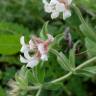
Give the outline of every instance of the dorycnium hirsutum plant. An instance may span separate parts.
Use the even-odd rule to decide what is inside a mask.
[[[25,36],[21,36],[20,41],[22,47],[20,51],[22,53],[20,56],[20,61],[25,64],[21,69],[16,75],[15,77],[16,81],[12,81],[7,84],[11,87],[12,87],[12,90],[9,90],[8,93],[10,93],[10,96],[42,96],[43,89],[44,90],[55,88],[50,86],[53,86],[57,84],[62,82],[67,79],[73,75],[86,74],[88,75],[87,71],[88,72],[92,73],[90,74],[92,75],[96,73],[96,70],[93,68],[96,68],[93,64],[92,62],[96,61],[96,56],[90,58],[81,64],[77,66],[76,65],[76,49],[80,41],[78,41],[75,43],[74,43],[72,47],[69,51],[69,55],[67,57],[64,53],[64,51],[60,51],[56,46],[61,44],[60,41],[62,41],[64,38],[64,33],[61,33],[55,36],[50,35],[47,28],[48,22],[46,22],[43,27],[40,33],[40,36],[41,37],[32,35],[28,43],[25,43]],[[85,29],[88,30],[89,30],[89,28],[83,18],[81,14],[79,9],[76,6],[72,0],[54,0],[46,1],[48,0],[43,0],[44,9],[47,13],[51,14],[51,18],[54,19],[60,16],[62,16],[63,20],[65,20],[71,16],[72,14],[71,9],[73,9],[76,13],[84,27],[85,25]],[[53,56],[57,57],[52,59],[58,59],[54,61],[57,61],[66,74],[57,78],[53,79],[46,77],[46,70],[47,70],[45,66],[49,63],[51,63],[47,61],[51,61],[50,55]],[[85,37],[86,39],[87,35],[89,36],[88,38],[91,38],[87,33],[86,37]],[[93,65],[87,66],[90,64],[92,64]],[[58,73],[60,72],[57,69]],[[94,36],[92,39],[94,40]],[[51,65],[50,68],[51,70]]]

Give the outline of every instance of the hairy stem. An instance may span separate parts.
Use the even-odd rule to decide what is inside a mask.
[[[76,71],[84,67],[84,66],[88,66],[87,65],[92,63],[92,62],[96,60],[96,56],[92,58],[83,63],[78,66],[75,70]]]
[[[30,86],[29,85],[28,90],[37,90],[41,87],[39,86]]]
[[[58,82],[64,80],[72,75],[72,72],[69,72],[69,73],[59,78],[49,82],[46,84],[50,84],[50,85]]]
[[[72,75],[72,72],[69,72],[69,73],[59,78],[54,80],[47,83],[48,84],[50,85],[61,81],[66,79]],[[92,64],[90,63],[96,60],[96,57],[94,57],[81,64],[73,70],[75,71],[80,70],[80,69],[89,64]]]
[[[36,96],[40,96],[40,95],[42,88],[43,87],[39,88],[39,90],[37,92]]]

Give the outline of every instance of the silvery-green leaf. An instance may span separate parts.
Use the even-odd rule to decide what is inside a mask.
[[[95,76],[96,74],[96,66],[89,66],[91,67],[86,67],[78,71],[77,70],[77,74],[89,77]]]
[[[26,89],[28,85],[28,81],[27,77],[28,75],[28,71],[26,67],[24,65],[19,72],[15,75],[16,82],[20,88],[25,90]]]
[[[94,41],[96,41],[96,34],[93,30],[85,21],[78,7],[77,8],[75,4],[73,4],[73,7],[79,18],[81,22],[80,29],[84,36],[89,38],[93,40]]]
[[[47,30],[48,22],[44,22],[46,23],[44,24],[42,29],[40,33],[40,37],[45,40],[48,38],[46,34],[48,33],[48,28]]]
[[[69,54],[69,63],[70,65],[74,70],[75,66],[75,53],[77,45],[80,41],[77,41],[73,46],[73,47],[74,48],[70,49]]]
[[[89,38],[85,38],[85,45],[87,49],[87,52],[89,57],[96,56],[96,43],[90,39]]]
[[[80,26],[81,33],[82,32],[85,36],[86,37],[87,37],[94,41],[96,41],[96,33],[92,30],[91,29],[89,25],[87,23],[86,26],[83,22]]]

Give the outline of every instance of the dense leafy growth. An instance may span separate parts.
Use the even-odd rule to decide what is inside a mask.
[[[39,92],[41,92],[41,96],[96,96],[96,64],[95,66],[96,60],[96,0],[73,0],[73,3],[76,3],[71,6],[72,16],[64,21],[61,16],[59,19],[51,20],[50,15],[44,12],[42,0],[0,0],[0,96],[33,96],[37,93],[37,95],[35,96],[38,96]],[[44,62],[40,61],[38,65],[34,69],[26,68],[24,64],[20,63],[19,56],[21,55],[19,54],[23,55],[20,51],[21,46],[20,43],[20,38],[23,34],[25,36],[26,42],[34,35],[38,36],[44,40],[47,38],[46,33],[49,33],[54,36],[55,40],[49,48],[50,50],[48,54],[48,61]],[[57,78],[62,79],[59,83]],[[67,77],[62,77],[62,76],[66,76]],[[16,94],[14,95],[14,91]],[[19,72],[17,71],[20,70]],[[68,74],[67,76],[65,75]],[[65,78],[68,77],[67,79]],[[56,79],[57,81],[54,80]]]

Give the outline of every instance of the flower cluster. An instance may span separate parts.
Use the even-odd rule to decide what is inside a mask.
[[[45,41],[40,38],[33,36],[31,40],[30,39],[29,44],[26,44],[24,40],[24,36],[23,35],[20,39],[21,46],[22,44],[21,52],[24,53],[24,57],[20,55],[20,61],[23,63],[27,63],[27,67],[31,67],[32,68],[36,66],[39,62],[40,60],[45,61],[49,60],[48,59],[48,55],[47,57],[48,52],[48,48],[49,44],[53,42],[54,39],[52,35],[48,34],[47,35],[48,39],[46,40]],[[32,55],[31,57],[31,53],[33,53]]]
[[[20,61],[23,63],[27,63],[27,67],[31,67],[32,68],[36,66],[39,62],[40,60],[45,61],[49,60],[48,59],[48,48],[49,44],[53,42],[54,39],[53,36],[52,36],[49,34],[47,34],[48,39],[46,40],[45,41],[40,38],[39,38],[35,36],[33,36],[31,40],[30,39],[29,44],[26,44],[24,40],[24,36],[21,37],[20,41],[22,46],[21,51],[24,55],[25,56],[21,56],[20,54]],[[72,2],[72,0],[51,0],[49,3],[47,0],[43,0],[44,8],[47,13],[51,13],[51,17],[52,19],[56,18],[61,14],[59,13],[63,13],[63,18],[64,20],[69,17],[71,16],[70,6]]]
[[[72,0],[52,0],[49,2],[48,2],[45,0],[43,0],[45,12],[50,13],[51,13],[51,18],[53,19],[58,17],[60,13],[63,13],[63,18],[64,20],[69,17],[71,16],[71,10],[70,12],[69,8],[72,2]]]

